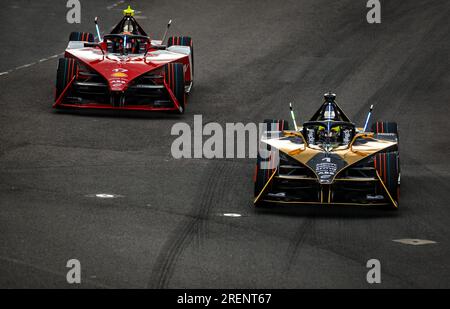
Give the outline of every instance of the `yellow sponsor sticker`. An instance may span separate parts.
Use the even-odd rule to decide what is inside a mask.
[[[122,72],[115,72],[117,73],[113,73],[112,76],[115,77],[121,78],[128,77],[128,75]]]

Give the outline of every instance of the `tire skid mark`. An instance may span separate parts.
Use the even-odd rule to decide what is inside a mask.
[[[290,271],[301,248],[305,242],[307,233],[310,231],[313,226],[314,222],[314,218],[306,218],[304,222],[298,227],[296,232],[294,236],[290,241],[287,251],[287,264],[285,270],[286,272]]]
[[[198,234],[204,234],[206,229],[200,227],[204,221],[208,219],[209,213],[214,201],[214,198],[219,197],[216,193],[222,183],[222,178],[226,170],[226,166],[225,162],[213,161],[208,168],[205,182],[199,186],[199,199],[194,200],[191,217],[181,223],[174,232],[172,237],[169,237],[158,256],[156,262],[153,267],[151,277],[147,285],[148,288],[167,288],[169,281],[173,274],[176,263],[182,253],[193,240],[199,241],[203,237]]]
[[[210,201],[210,205],[213,205],[217,208],[223,208],[227,202],[226,196],[226,192],[231,189],[230,187],[234,184],[235,180],[231,175],[235,175],[234,170],[236,163],[224,162],[220,162],[222,168],[222,172],[217,175],[215,186],[215,190],[209,199]],[[201,246],[205,239],[209,238],[208,232],[209,230],[208,225],[209,227],[210,220],[202,220],[198,226],[198,229],[196,234],[197,238],[198,245]]]

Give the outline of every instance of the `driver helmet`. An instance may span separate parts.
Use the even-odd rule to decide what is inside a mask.
[[[129,21],[127,22],[126,22],[122,30],[123,35],[124,34],[126,33],[128,34],[132,34],[134,30],[134,28],[131,22]]]
[[[323,126],[319,126],[318,131],[318,136],[320,141],[326,141],[327,139],[331,141],[333,143],[337,142],[341,132],[341,128],[340,126],[336,126],[332,127],[329,131]]]

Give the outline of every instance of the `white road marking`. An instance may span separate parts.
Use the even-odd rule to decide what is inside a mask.
[[[438,243],[436,242],[431,240],[415,239],[398,239],[392,241],[396,242],[409,245],[414,245],[414,246],[418,245],[422,245],[433,244]]]
[[[105,194],[102,193],[94,195],[99,198],[114,198],[114,195],[112,194]]]
[[[236,213],[224,213],[223,216],[228,217],[240,217],[243,215]]]
[[[107,199],[119,197],[118,195],[112,194],[98,193],[100,194],[96,194],[97,199],[98,198],[102,198]]]
[[[18,70],[22,69],[27,68],[37,63],[35,62],[32,63],[23,65],[15,68],[14,70]]]
[[[43,58],[38,61],[23,65],[16,67],[7,71],[3,72],[0,73],[0,76],[7,75],[15,71],[23,69],[28,68],[37,64],[45,62],[63,55],[64,53],[65,52],[58,54],[45,58]]]
[[[89,194],[85,196],[88,197],[94,197],[102,199],[109,199],[120,198],[124,196],[122,195],[107,193],[97,193],[95,194]]]

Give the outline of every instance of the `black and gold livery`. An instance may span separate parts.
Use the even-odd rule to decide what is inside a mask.
[[[296,130],[289,130],[287,120],[265,120],[266,129],[261,139],[255,174],[255,194],[254,203],[256,207],[273,203],[348,205],[386,206],[398,209],[399,201],[400,169],[399,162],[397,124],[392,122],[375,122],[370,133],[352,123],[335,101],[335,94],[329,93],[324,95],[325,101],[312,118]]]

